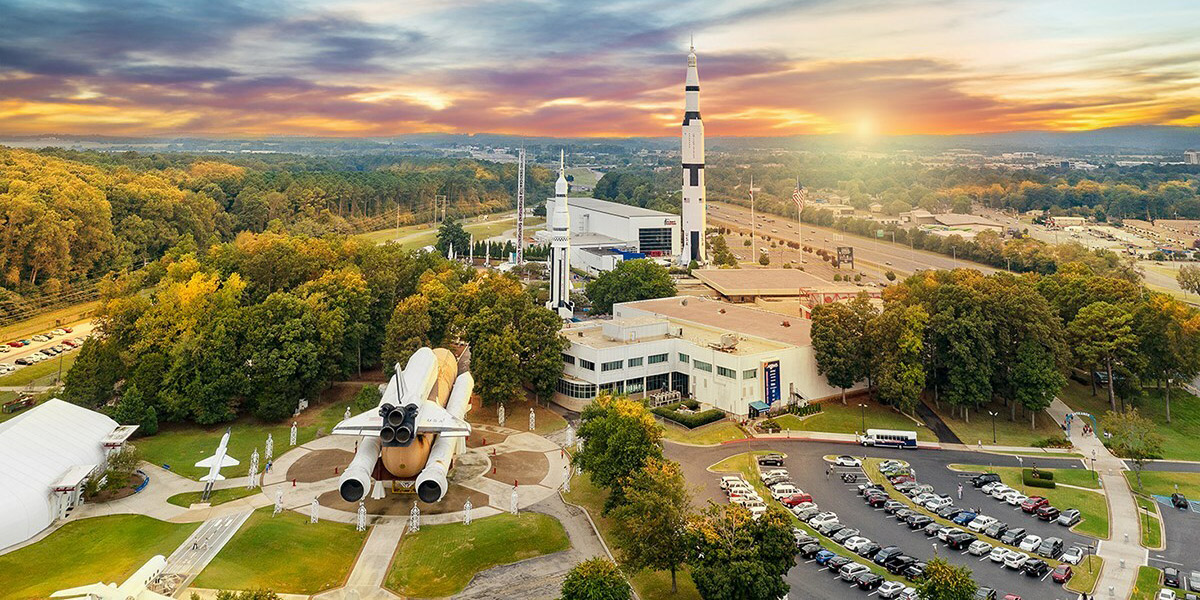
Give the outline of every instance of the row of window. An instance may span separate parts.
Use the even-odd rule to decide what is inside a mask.
[[[595,397],[599,391],[606,391],[616,394],[633,394],[648,391],[655,391],[668,389],[671,383],[670,374],[664,373],[640,378],[636,378],[597,385],[588,383],[578,383],[560,378],[556,385],[556,391],[570,397],[580,399],[590,399]],[[677,374],[678,378],[686,384],[686,380],[683,375]]]
[[[626,365],[631,368],[643,365],[643,357],[629,358],[628,361],[619,360],[601,363],[601,371],[606,372],[623,369]],[[690,362],[696,369],[707,372],[713,372],[713,364],[698,360],[692,361],[686,353],[678,353],[679,361],[686,363]],[[647,364],[659,364],[667,361],[668,353],[646,356]],[[725,367],[717,366],[717,375],[736,380],[737,375],[736,371]],[[577,360],[583,369],[595,371],[595,363],[581,358]],[[757,379],[757,369],[748,369],[743,371],[742,379]],[[570,354],[562,353],[563,362],[569,364],[576,364],[576,358]]]

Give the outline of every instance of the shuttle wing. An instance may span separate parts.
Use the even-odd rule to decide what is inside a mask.
[[[429,401],[422,401],[417,415],[416,426],[417,433],[435,433],[448,437],[465,437],[471,433],[471,426],[466,422],[456,417],[439,405]]]
[[[379,409],[371,409],[342,421],[335,425],[331,433],[337,435],[350,435],[363,436],[378,435],[383,426],[383,418],[379,413]]]
[[[58,591],[50,595],[51,598],[74,598],[86,596],[90,597],[94,596],[102,600],[124,600],[120,598],[120,591],[114,586],[96,583]]]
[[[238,460],[227,455],[224,455],[221,460],[220,468],[236,466],[240,464]],[[216,456],[211,456],[196,463],[195,466],[199,468],[211,468],[215,462]]]

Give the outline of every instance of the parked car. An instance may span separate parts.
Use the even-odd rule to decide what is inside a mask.
[[[801,490],[790,483],[781,483],[770,488],[770,496],[777,501],[780,501],[785,498],[800,494]]]
[[[959,532],[949,535],[946,541],[948,546],[955,550],[961,550],[968,547],[978,541],[977,536],[964,532]]]
[[[1003,534],[1000,538],[1001,543],[1011,545],[1017,545],[1026,537],[1027,533],[1026,529],[1021,527],[1010,529]]]
[[[1043,539],[1039,536],[1034,534],[1029,534],[1017,545],[1020,550],[1027,552],[1034,552],[1041,544]]]
[[[1029,498],[1023,494],[1018,493],[1010,495],[1006,498],[1006,503],[1012,506],[1019,506]]]
[[[819,539],[810,535],[804,531],[794,528],[793,533],[794,539],[798,548],[811,543],[819,543]]]
[[[903,508],[896,511],[893,515],[898,521],[905,521],[911,516],[918,514],[917,512],[911,509],[907,508]]]
[[[1006,559],[1010,551],[1010,550],[1002,546],[996,546],[989,552],[988,557],[992,562],[1001,563]]]
[[[994,589],[985,586],[981,586],[976,589],[974,600],[996,600],[996,593]]]
[[[989,483],[995,482],[999,482],[1001,479],[999,475],[995,473],[984,473],[972,477],[970,481],[974,488],[980,488]]]
[[[33,341],[42,342],[49,341],[51,338],[43,334],[33,335],[32,339]]]
[[[873,573],[869,570],[860,573],[855,577],[854,582],[859,589],[868,591],[876,589],[880,587],[884,580],[882,576]]]
[[[1050,569],[1049,565],[1043,560],[1039,558],[1031,558],[1025,562],[1021,569],[1024,574],[1031,577],[1043,577]]]
[[[938,516],[945,519],[952,519],[964,510],[952,504],[942,508],[937,511]]]
[[[801,504],[808,503],[812,503],[812,498],[810,494],[802,493],[802,492],[787,496],[781,499],[781,503],[790,508],[793,508]]]
[[[830,572],[839,573],[842,567],[853,562],[851,559],[840,555],[829,559],[826,563],[826,567]]]
[[[1074,565],[1079,564],[1086,553],[1085,549],[1079,546],[1073,546],[1062,554],[1059,558],[1060,561]]]
[[[937,532],[937,538],[943,542],[947,542],[950,535],[958,533],[965,533],[963,530],[955,527],[946,527]]]
[[[956,524],[966,526],[977,518],[977,514],[970,511],[962,511],[952,519],[952,522]]]
[[[926,563],[918,561],[904,569],[902,573],[904,577],[913,582],[918,582],[924,579],[925,575]]]
[[[1048,500],[1046,498],[1038,496],[1032,496],[1020,505],[1023,512],[1033,514],[1039,509],[1049,504]]]
[[[996,480],[985,483],[979,488],[981,492],[985,494],[990,496],[991,492],[998,487],[1007,487],[998,479]]]
[[[1067,509],[1060,514],[1056,521],[1060,525],[1070,527],[1080,522],[1081,518],[1081,512],[1077,509]]]
[[[1051,576],[1054,582],[1062,584],[1070,580],[1073,575],[1073,570],[1071,565],[1063,563],[1055,567]]]
[[[873,494],[867,497],[866,503],[873,508],[879,508],[884,506],[890,499],[886,494]]]
[[[800,520],[807,522],[813,517],[821,513],[816,504],[806,503],[793,508],[793,514]]]
[[[859,530],[847,527],[843,527],[828,537],[833,541],[840,544],[851,538],[859,535]]]
[[[805,559],[813,559],[820,551],[827,551],[818,543],[810,543],[803,546],[799,549],[799,555]]]
[[[1000,539],[1008,529],[1008,525],[1005,523],[997,521],[984,530],[984,534],[994,539]]]
[[[908,528],[913,530],[922,529],[934,520],[926,515],[916,514],[907,519]]]
[[[874,542],[870,542],[863,545],[856,551],[858,555],[868,559],[872,558],[881,549],[880,545]]]
[[[968,553],[973,556],[982,556],[994,550],[991,544],[983,540],[976,540],[969,545],[967,549]]]
[[[989,494],[994,500],[1003,500],[1006,494],[1013,493],[1017,491],[1006,485],[1001,484],[1001,485],[994,487]]]
[[[889,560],[884,566],[888,571],[894,575],[899,575],[910,566],[918,562],[916,558],[902,554]]]
[[[1187,589],[1190,591],[1200,591],[1200,571],[1193,570],[1189,574],[1187,581]]]
[[[871,543],[870,539],[860,536],[854,536],[847,539],[843,542],[843,547],[852,552],[857,553],[858,549],[867,544]]]
[[[1174,507],[1181,509],[1189,509],[1189,503],[1187,499],[1183,494],[1177,493],[1173,493],[1171,496],[1171,502]]]
[[[981,515],[976,517],[968,523],[968,529],[977,532],[981,532],[993,524],[997,522],[996,518],[984,515]]]
[[[858,575],[869,571],[869,568],[859,563],[851,562],[839,568],[839,577],[844,581],[850,582],[854,580]]]
[[[857,467],[861,466],[861,460],[852,456],[846,455],[840,455],[835,460],[835,464],[844,467]]]
[[[779,454],[769,454],[767,455],[759,456],[757,461],[760,466],[783,466],[784,457]]]
[[[1055,521],[1060,516],[1061,512],[1058,508],[1048,505],[1038,509],[1037,514],[1038,519],[1045,521]]]
[[[1159,591],[1156,597],[1156,600],[1176,600],[1177,598],[1176,594],[1172,591],[1164,588]]]
[[[823,535],[830,537],[846,527],[836,520],[834,521],[829,521],[817,527],[816,530]]]
[[[1163,585],[1170,587],[1177,588],[1181,587],[1180,573],[1177,569],[1170,567],[1166,567],[1162,569],[1163,575]]]
[[[952,504],[952,499],[948,496],[942,496],[930,500],[925,503],[925,508],[936,513],[939,510]]]
[[[1052,559],[1057,559],[1063,552],[1063,540],[1056,537],[1049,537],[1044,539],[1040,546],[1038,547],[1037,552],[1040,556]]]
[[[824,512],[815,516],[807,522],[809,525],[815,528],[830,522],[835,522],[839,520],[836,514],[832,512]]]
[[[885,547],[875,554],[872,560],[875,564],[882,566],[889,560],[894,557],[902,554],[902,549],[899,547],[894,545]]]
[[[902,583],[893,580],[889,580],[882,583],[878,588],[877,593],[878,597],[887,600],[891,600],[896,599],[905,588],[906,586]]]
[[[928,523],[923,529],[923,533],[928,537],[932,537],[937,536],[940,531],[947,528],[936,521]]]
[[[894,514],[895,512],[904,508],[907,506],[905,503],[895,500],[887,500],[883,506],[883,509],[889,514]]]
[[[814,560],[818,565],[825,566],[831,558],[837,556],[837,554],[827,549],[821,549],[814,556]]]
[[[1005,558],[1004,563],[1004,567],[1016,570],[1020,570],[1031,557],[1021,552],[1011,551]]]
[[[931,500],[938,498],[938,496],[931,492],[927,492],[916,495],[913,499],[913,502],[919,506],[924,506],[924,504]]]
[[[741,476],[726,476],[721,478],[720,483],[720,487],[723,489],[727,489],[733,485],[738,484],[748,487],[750,486]]]

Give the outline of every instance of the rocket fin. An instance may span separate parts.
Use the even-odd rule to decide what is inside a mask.
[[[217,474],[212,476],[206,475],[200,478],[199,481],[203,482],[216,481],[220,481],[225,480],[225,477],[219,474]]]

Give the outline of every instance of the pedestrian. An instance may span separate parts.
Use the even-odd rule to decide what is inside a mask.
[[[827,480],[828,480],[831,474],[831,468],[827,466],[826,475]]]
[[[957,496],[960,501],[962,499],[963,489],[963,485],[959,482],[957,489]]]

